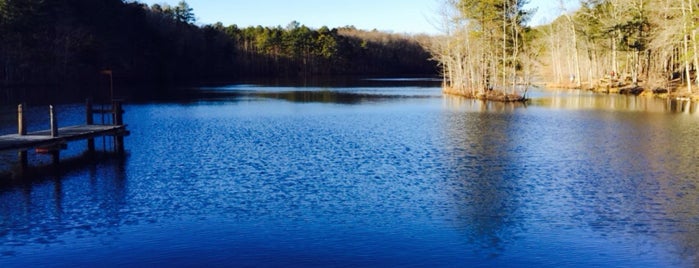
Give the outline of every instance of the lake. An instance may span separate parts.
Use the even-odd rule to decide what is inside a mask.
[[[532,90],[530,104],[487,103],[440,95],[439,81],[415,79],[377,79],[354,85],[332,86],[291,86],[248,84],[200,88],[183,97],[160,101],[127,103],[124,117],[132,134],[126,138],[126,156],[82,156],[85,145],[79,142],[69,144],[65,155],[67,164],[24,178],[4,178],[0,190],[0,267],[150,266],[359,267],[433,266],[442,267],[699,267],[699,132],[699,116],[694,105],[618,95],[596,95],[584,92]],[[82,103],[58,106],[60,125],[78,124],[83,121]],[[4,107],[0,119],[0,135],[16,132],[15,107]],[[48,127],[44,107],[30,108],[30,130]],[[0,154],[0,166],[9,171],[16,162],[16,152]],[[30,154],[30,162],[42,167],[51,157]],[[110,144],[97,140],[98,147]]]

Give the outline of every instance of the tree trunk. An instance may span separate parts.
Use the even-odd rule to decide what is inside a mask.
[[[692,37],[691,39],[693,48],[693,61],[695,72],[695,77],[696,75],[696,69],[699,68],[699,58],[697,44],[697,39],[696,41],[697,36],[696,31],[695,21],[694,17],[691,21]],[[694,5],[693,0],[689,0],[689,14],[694,14]],[[697,82],[697,87],[699,87],[699,79],[695,79],[696,84]]]
[[[502,59],[501,74],[502,74],[501,83],[502,90],[505,91],[506,85],[508,81],[506,77],[507,73],[507,53],[506,49],[507,31],[507,17],[506,19],[507,13],[507,0],[503,0],[503,6],[502,29],[502,56],[501,61]]]
[[[617,41],[616,36],[613,36],[612,39],[612,63],[611,61],[612,67],[612,73],[613,71],[615,77],[618,76],[619,76],[618,64],[617,47]]]
[[[685,59],[685,73],[688,93],[692,93],[692,87],[690,69],[690,63],[688,58],[689,54],[689,36],[687,22],[687,11],[685,5],[685,0],[682,0],[682,10],[684,23],[683,36],[683,44]]]
[[[579,51],[577,39],[577,35],[574,23],[572,20],[570,20],[573,33],[574,54],[575,70],[575,79],[576,85],[579,89],[581,87],[581,83],[580,74],[581,74],[579,58]]]

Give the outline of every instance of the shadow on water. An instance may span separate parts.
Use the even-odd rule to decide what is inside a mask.
[[[286,100],[290,102],[305,103],[310,103],[314,102],[323,103],[350,104],[358,104],[366,102],[374,102],[412,98],[428,98],[431,96],[416,96],[394,95],[371,94],[365,93],[346,92],[326,91],[302,91],[280,92],[269,92],[253,93],[250,95],[258,97]]]
[[[202,88],[184,89],[174,92],[166,98],[159,98],[156,102],[167,102],[185,104],[197,103],[203,101],[244,101],[264,99],[268,99],[283,100],[295,103],[323,103],[346,104],[350,105],[371,102],[378,102],[422,98],[436,98],[440,96],[429,92],[420,92],[418,88],[413,92],[385,92],[370,90],[372,89],[339,91],[320,88],[298,88],[290,87],[276,88],[237,86],[232,90],[228,87],[214,88]]]
[[[363,87],[385,87],[389,88],[400,87],[439,87],[442,82],[442,78],[421,75],[423,76],[403,77],[398,78],[378,76],[369,77],[363,76],[319,76],[307,78],[302,78],[248,79],[240,82],[240,84],[262,85],[274,87],[322,87],[326,88],[330,87],[334,88]]]
[[[264,99],[275,99],[298,103],[325,103],[348,104],[360,104],[368,102],[374,102],[391,101],[404,99],[427,98],[435,98],[440,96],[438,95],[425,93],[405,94],[399,94],[388,92],[335,91],[318,88],[311,90],[307,88],[277,88],[269,89],[262,87],[255,90],[227,90],[224,88],[201,88],[183,89],[171,92],[168,96],[155,99],[135,99],[133,103],[147,103],[158,102],[188,104],[192,104],[204,101],[244,101]]]
[[[506,112],[526,107],[524,104],[487,102],[448,96],[445,100],[449,109],[453,109],[457,112],[445,122],[447,133],[447,147],[452,151],[446,154],[450,157],[444,160],[452,171],[451,190],[455,203],[459,205],[456,209],[459,214],[455,227],[463,233],[482,255],[497,257],[505,251],[509,244],[516,243],[516,237],[523,227],[519,209],[522,205],[518,199],[518,186],[522,175],[516,165],[518,160],[510,155],[513,139],[508,138],[508,122],[513,119]],[[463,114],[462,109],[475,112]]]
[[[2,178],[0,188],[0,245],[4,245],[4,251],[0,252],[0,257],[17,255],[22,248],[59,243],[65,243],[63,234],[75,234],[75,238],[96,236],[107,232],[129,221],[123,217],[122,207],[126,202],[126,178],[125,163],[128,156],[96,153],[65,160],[58,166],[36,167],[26,171],[21,178]]]
[[[19,187],[28,186],[41,183],[45,181],[63,177],[68,174],[95,167],[105,162],[123,168],[128,157],[127,154],[108,152],[85,152],[77,156],[66,158],[61,158],[59,164],[44,164],[22,168],[17,164],[10,170],[0,170],[0,192],[6,191],[15,187]]]
[[[152,95],[150,89],[146,88],[129,90],[129,100],[133,103],[168,102],[183,103],[195,103],[201,101],[237,101],[261,98],[281,99],[293,102],[312,102],[350,104],[357,104],[368,101],[382,101],[402,98],[419,97],[423,96],[426,88],[438,88],[441,84],[441,79],[429,77],[390,78],[380,77],[333,76],[331,77],[314,77],[306,79],[300,78],[274,79],[250,79],[231,84],[214,84],[202,86],[171,88],[167,90],[167,94]],[[408,94],[392,92],[398,84],[403,88],[411,88],[412,92]],[[435,98],[435,93],[430,95]]]

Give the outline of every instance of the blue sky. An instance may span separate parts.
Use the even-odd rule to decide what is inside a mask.
[[[188,0],[187,2],[194,10],[198,24],[210,24],[221,21],[224,25],[236,24],[241,27],[254,26],[285,26],[290,22],[295,20],[312,28],[327,26],[331,28],[352,25],[360,29],[370,30],[375,29],[400,33],[424,33],[435,34],[440,32],[433,25],[437,17],[440,0],[300,0],[294,1],[284,0],[241,0],[237,1],[227,0]],[[553,0],[531,0],[530,5],[539,7],[536,17],[532,19],[533,23],[540,24],[551,20],[560,14],[559,1]],[[180,0],[136,0],[151,5],[155,3],[176,5]],[[566,2],[578,2],[568,0]]]

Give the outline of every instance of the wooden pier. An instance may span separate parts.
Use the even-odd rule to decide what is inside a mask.
[[[33,149],[38,153],[49,154],[53,155],[53,163],[58,164],[60,151],[67,148],[67,143],[72,141],[87,140],[87,150],[91,152],[95,151],[95,146],[94,139],[100,137],[110,136],[114,137],[114,148],[117,153],[124,153],[124,147],[123,137],[130,135],[123,121],[123,115],[122,102],[117,100],[112,102],[111,107],[106,109],[93,109],[92,103],[89,99],[86,103],[86,125],[67,126],[58,128],[56,114],[53,106],[49,106],[50,129],[32,132],[27,133],[26,126],[26,120],[23,112],[24,108],[22,104],[18,105],[18,133],[0,136],[0,152],[14,150],[18,152],[20,165],[22,169],[28,165],[27,151]],[[94,124],[94,114],[107,114],[111,115],[111,124]]]

